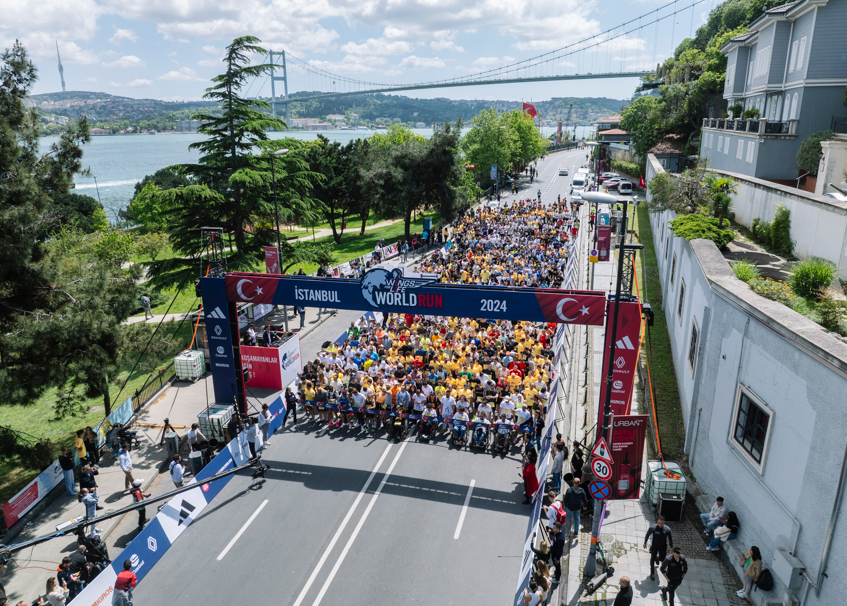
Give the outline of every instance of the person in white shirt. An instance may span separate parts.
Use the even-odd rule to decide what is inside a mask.
[[[133,466],[129,452],[130,448],[130,444],[125,444],[119,451],[119,456],[118,454],[120,468],[125,474],[125,489],[127,490],[131,489],[134,481],[132,470]]]
[[[727,517],[727,509],[724,505],[724,499],[719,496],[711,508],[709,514],[700,514],[701,520],[706,528],[704,534],[708,536],[713,532],[716,527],[722,524]]]
[[[272,415],[269,410],[269,405],[263,403],[262,410],[257,417],[259,427],[261,431],[263,446],[269,445],[269,431],[270,425],[269,425]]]
[[[478,408],[478,413],[485,416],[486,418],[490,418],[492,411],[491,406],[487,402],[483,402]]]
[[[195,447],[199,447],[199,444],[208,441],[204,434],[200,431],[198,423],[193,423],[191,428],[187,435],[187,442],[189,446],[189,451],[194,451]]]
[[[498,411],[501,415],[505,415],[511,418],[512,412],[515,408],[514,404],[510,398],[504,398],[501,402]]]
[[[426,397],[424,394],[419,391],[412,396],[413,406],[415,413],[422,413],[425,407]]]
[[[442,417],[446,419],[452,417],[455,409],[456,403],[455,399],[450,395],[446,395],[441,398],[442,412]],[[446,429],[446,423],[445,426]]]
[[[184,473],[185,469],[181,462],[181,456],[177,454],[178,455],[174,455],[173,460],[169,467],[171,474],[172,480],[177,488],[182,487],[184,482]]]

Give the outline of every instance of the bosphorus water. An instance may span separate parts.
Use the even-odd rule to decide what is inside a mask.
[[[106,209],[110,219],[114,220],[116,212],[127,205],[134,194],[134,185],[146,175],[151,175],[160,169],[173,164],[198,162],[200,151],[188,149],[190,144],[204,139],[205,135],[168,133],[153,135],[133,135],[93,136],[91,142],[83,146],[83,167],[91,170],[91,176],[75,176],[75,192],[100,199]],[[331,141],[338,141],[343,145],[354,139],[368,137],[378,131],[354,130],[316,131],[295,131],[269,133],[272,139],[291,137],[304,140],[315,140],[320,133]],[[46,151],[49,145],[58,140],[58,137],[44,137],[40,139],[42,151]],[[577,127],[577,137],[588,136],[591,127]],[[427,137],[431,136],[432,129],[412,129],[417,133]],[[542,127],[543,136],[548,136],[554,132],[554,127]]]

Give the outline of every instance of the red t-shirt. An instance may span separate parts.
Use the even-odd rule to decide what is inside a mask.
[[[115,590],[128,590],[134,588],[137,582],[137,578],[135,574],[130,571],[124,570],[118,574],[114,586]]]

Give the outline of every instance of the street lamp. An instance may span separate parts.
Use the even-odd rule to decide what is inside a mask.
[[[277,191],[275,177],[275,157],[279,156],[283,156],[290,151],[287,149],[281,149],[274,152],[271,159],[273,195],[274,201],[276,225],[277,247],[277,260],[278,268],[281,274],[281,244],[280,229],[278,209]],[[287,305],[283,305],[285,331],[289,331],[287,312]]]

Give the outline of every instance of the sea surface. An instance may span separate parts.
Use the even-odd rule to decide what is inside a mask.
[[[134,185],[147,175],[151,175],[160,169],[173,164],[198,162],[200,152],[189,149],[189,144],[204,140],[204,134],[170,134],[95,136],[83,148],[83,166],[91,170],[91,176],[75,176],[75,191],[99,199],[105,207],[110,219],[114,221],[117,211],[127,206],[134,193]],[[355,139],[368,137],[378,131],[360,130],[336,130],[332,131],[295,131],[270,133],[270,139],[290,137],[305,140],[315,140],[319,133],[330,140],[345,144]],[[59,137],[43,137],[40,141],[43,152]],[[577,127],[577,137],[588,136],[591,127]],[[428,137],[432,135],[432,129],[413,129],[416,133]],[[542,133],[547,137],[555,131],[554,127],[542,127]]]

